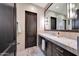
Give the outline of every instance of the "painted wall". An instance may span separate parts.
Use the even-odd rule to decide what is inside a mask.
[[[25,11],[28,11],[37,13],[37,33],[43,30],[44,30],[44,9],[41,8],[35,5],[28,3],[22,3],[24,4],[20,3],[18,3],[16,4],[17,10],[17,14],[18,28],[19,28],[17,32],[17,54],[18,56],[20,52],[25,50]],[[21,44],[18,44],[19,43]]]
[[[48,11],[47,10],[45,17],[45,29],[47,30],[51,30],[51,17],[56,17],[57,16],[54,12]]]

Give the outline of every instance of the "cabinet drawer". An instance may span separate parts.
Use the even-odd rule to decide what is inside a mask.
[[[64,54],[64,49],[63,49],[60,47],[54,44],[53,43],[52,55],[55,56],[63,56]]]
[[[54,45],[53,48],[53,55],[56,56],[76,56],[76,55],[68,51],[63,48],[59,47],[58,45]]]
[[[56,46],[56,48],[55,48],[57,52],[59,52],[63,54],[64,53],[64,49],[60,48],[61,47]]]

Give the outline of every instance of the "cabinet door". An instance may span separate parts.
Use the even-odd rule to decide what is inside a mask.
[[[52,43],[51,42],[47,42],[47,56],[51,56],[52,54]]]
[[[42,47],[42,39],[40,35],[38,41],[38,45],[41,49]]]
[[[46,55],[47,47],[47,40],[45,40],[45,38],[44,38],[40,36],[39,35],[38,44],[38,45],[42,52]],[[43,47],[42,43],[44,42],[42,42],[44,39],[45,42],[45,46]],[[43,48],[44,48],[44,49],[43,50]]]
[[[64,50],[58,46],[54,44],[53,43],[53,47],[52,51],[53,51],[52,55],[55,56],[63,56]]]
[[[74,56],[76,55],[64,49],[57,45],[53,44],[53,54],[51,55],[56,56]]]
[[[55,45],[52,45],[53,49],[52,50],[52,56],[56,56],[56,51],[55,47],[56,49]]]

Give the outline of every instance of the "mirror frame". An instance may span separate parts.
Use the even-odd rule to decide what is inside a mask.
[[[79,32],[79,28],[78,30],[46,30],[45,27],[45,16],[47,11],[53,3],[49,3],[48,7],[45,9],[44,14],[44,31],[57,31],[68,32]]]

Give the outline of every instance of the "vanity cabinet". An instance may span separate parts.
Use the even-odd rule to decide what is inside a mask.
[[[39,48],[41,49],[42,47],[42,38],[43,37],[39,36],[38,43]]]
[[[46,54],[47,56],[51,56],[52,55],[52,51],[53,47],[52,48],[52,43],[48,42],[47,43]]]
[[[42,52],[46,55],[47,55],[47,51],[46,53],[47,49],[47,40],[43,37],[39,36],[38,43],[38,45]],[[43,44],[42,41],[44,40],[45,41],[44,44],[45,42],[44,49],[42,48]]]
[[[63,51],[64,53],[64,50],[58,46],[57,45],[53,45],[53,48],[54,46],[52,53],[53,51],[52,55],[55,56],[64,56]]]
[[[72,53],[61,47],[55,44],[53,44],[52,48],[53,46],[52,52],[52,56],[76,56],[76,55]]]
[[[76,56],[76,55],[70,52],[56,44],[50,41],[43,37],[39,36],[38,45],[43,53],[47,56]],[[44,47],[46,48],[42,49],[42,40],[45,40],[45,46]]]

